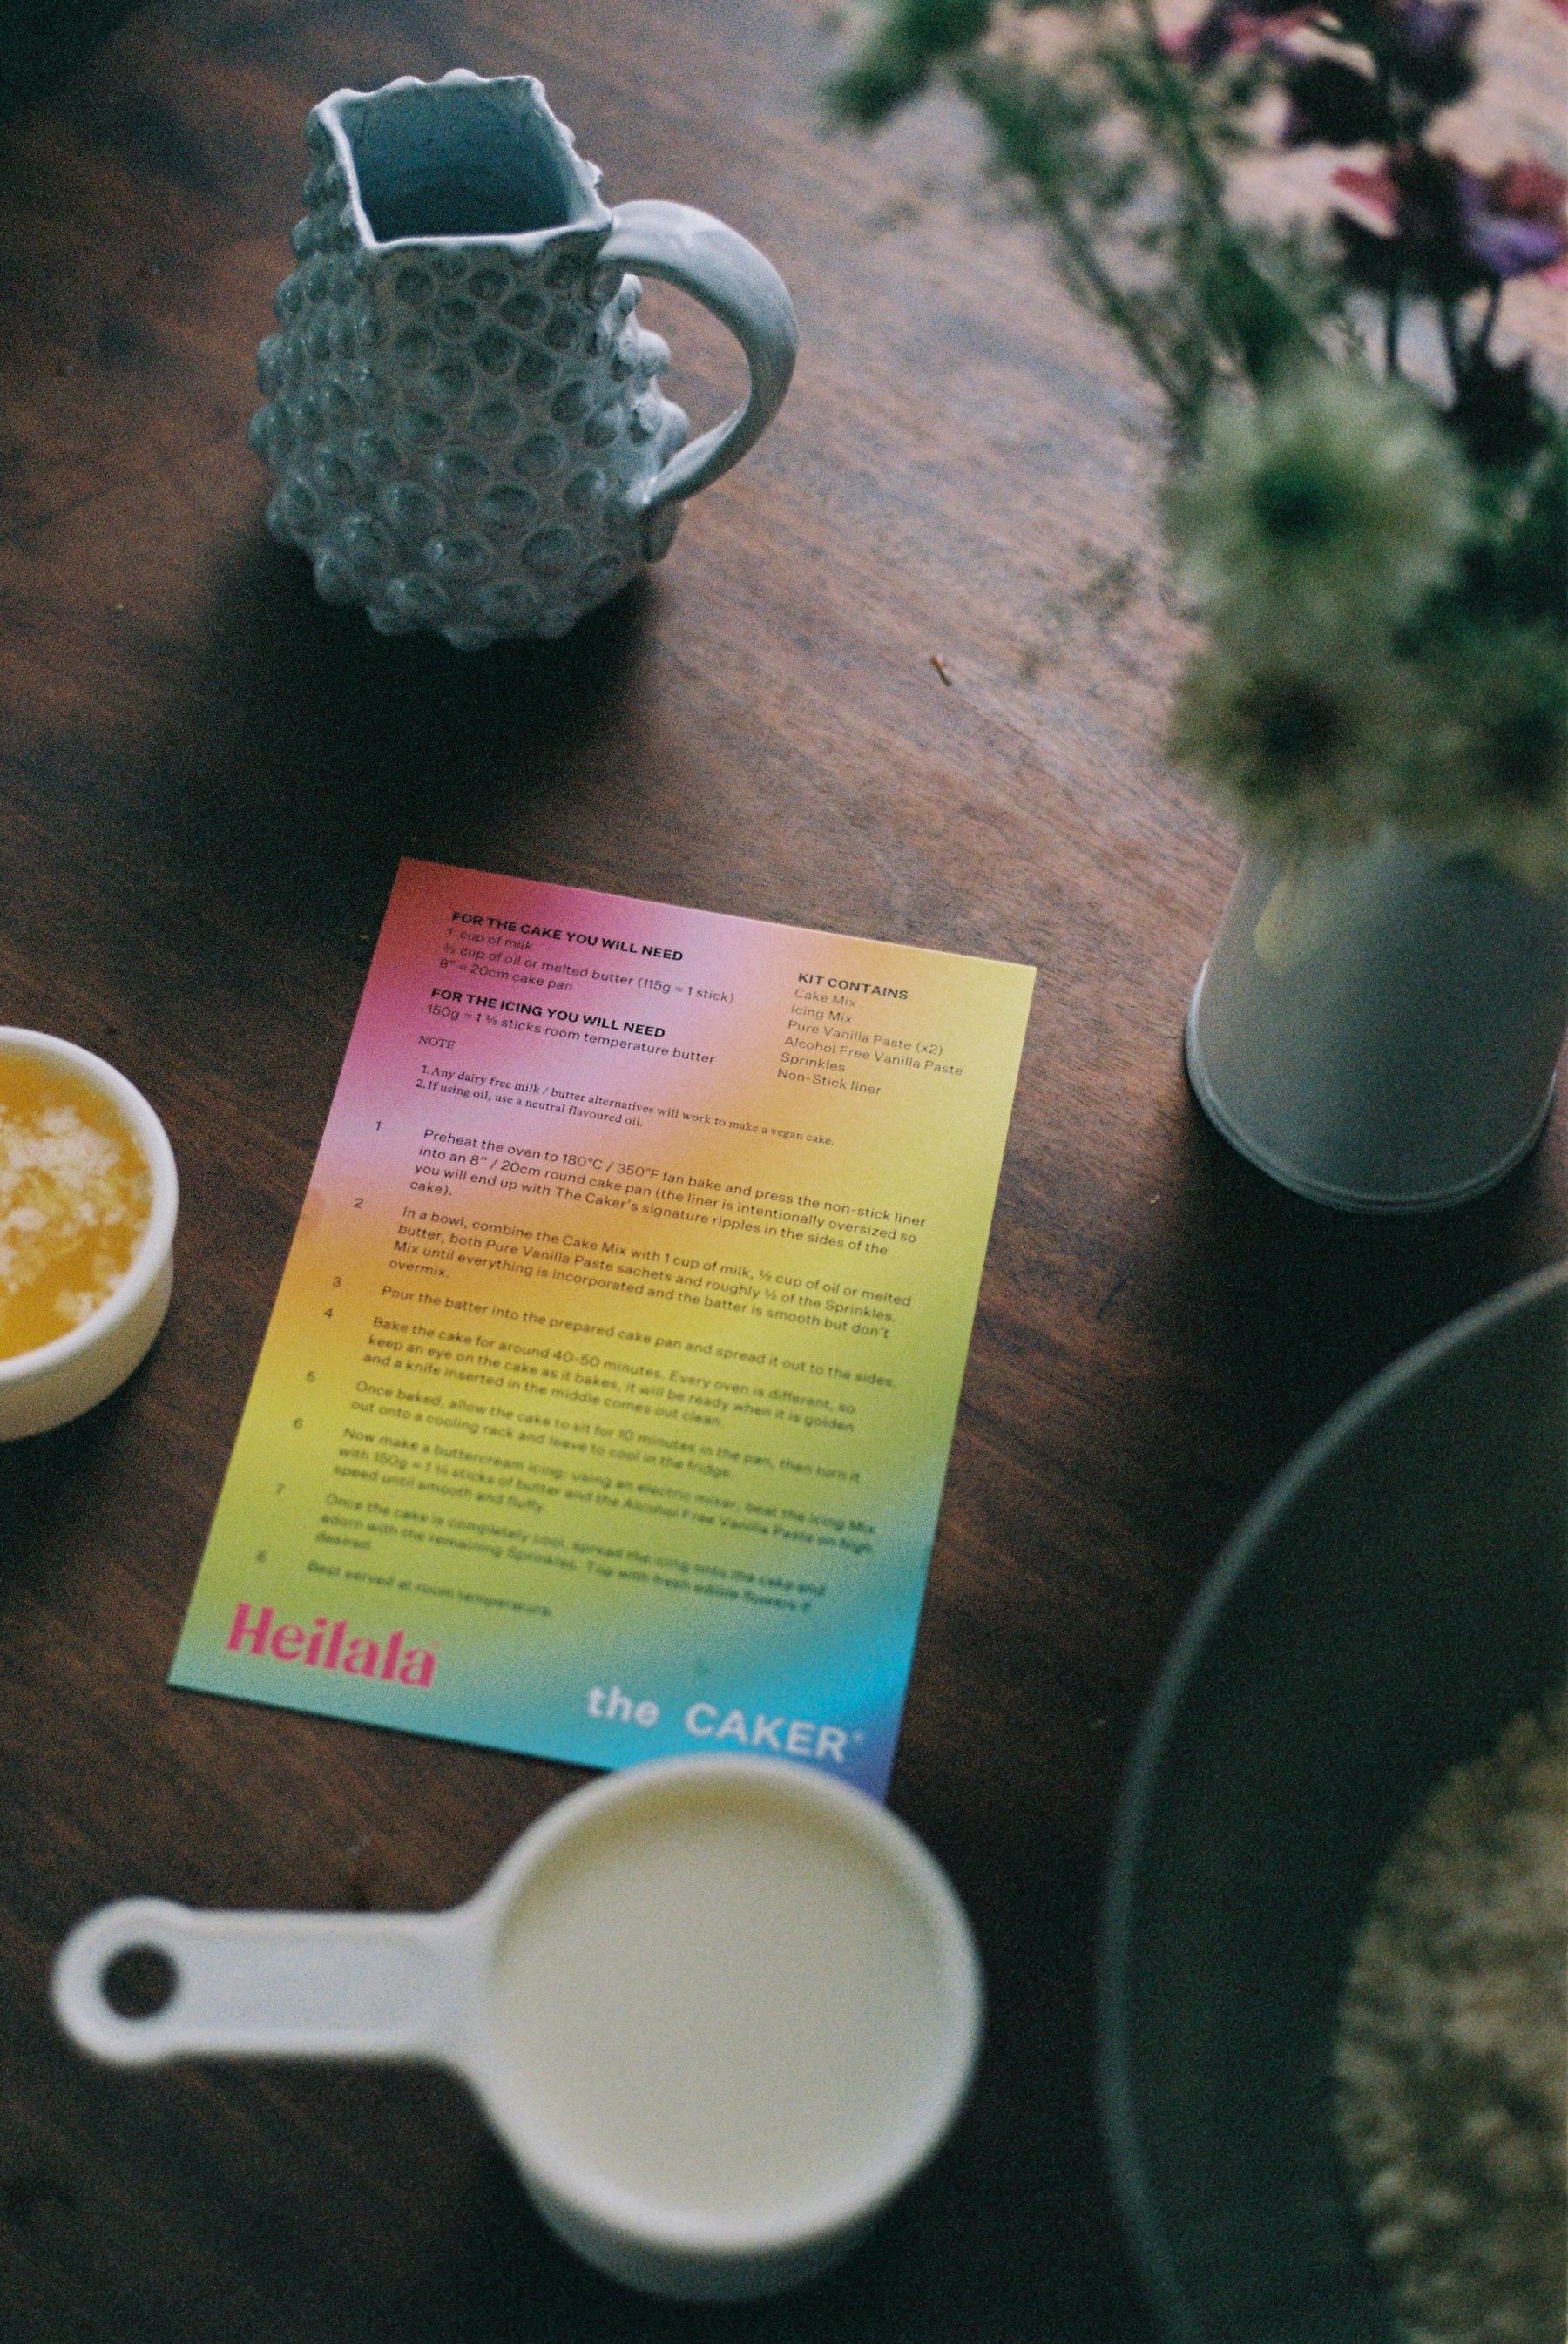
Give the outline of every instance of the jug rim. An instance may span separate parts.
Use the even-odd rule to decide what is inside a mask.
[[[613,215],[597,193],[603,172],[578,153],[573,132],[551,109],[542,83],[532,74],[485,76],[458,66],[431,82],[406,74],[368,91],[344,86],[319,102],[308,118],[307,131],[319,124],[345,184],[345,205],[362,250],[379,256],[410,249],[461,250],[488,248],[529,254],[569,237],[603,239],[613,225]],[[351,117],[405,93],[472,89],[522,93],[519,115],[538,121],[556,151],[569,217],[561,223],[528,229],[379,236],[364,200],[359,163],[353,143]]]

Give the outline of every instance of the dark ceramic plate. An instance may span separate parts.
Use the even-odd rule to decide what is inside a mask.
[[[1230,1543],[1196,1601],[1146,1716],[1125,1788],[1114,1842],[1100,1945],[1100,2096],[1117,2186],[1153,2305],[1179,2344],[1392,2344],[1397,2333],[1361,2243],[1330,2129],[1330,2054],[1342,1973],[1377,1871],[1448,1767],[1490,1748],[1509,1718],[1561,1682],[1568,1652],[1568,1264],[1512,1288],[1404,1357],[1341,1410],[1280,1477]]]
[[[0,118],[19,109],[82,61],[132,9],[136,0],[0,0]]]

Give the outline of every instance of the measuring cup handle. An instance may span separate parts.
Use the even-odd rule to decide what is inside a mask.
[[[77,1925],[59,1949],[51,1983],[54,2006],[63,2027],[81,2047],[113,2064],[147,2065],[186,2055],[445,2059],[460,2004],[460,1935],[449,1915],[199,1913],[160,1899],[137,1897],[104,1907]],[[124,2016],[106,2000],[106,1974],[118,1955],[145,1949],[163,1957],[172,1973],[172,1989],[163,2006],[148,2016]]]
[[[781,406],[793,373],[799,336],[796,316],[786,287],[771,263],[742,236],[709,214],[676,202],[652,199],[629,202],[616,208],[612,231],[598,255],[600,265],[615,263],[664,279],[704,304],[737,338],[746,358],[750,378],[747,399],[725,421],[702,435],[663,466],[644,492],[643,506],[650,512],[673,500],[687,500],[728,470],[754,445]]]

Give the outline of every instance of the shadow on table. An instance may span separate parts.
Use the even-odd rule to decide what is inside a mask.
[[[1179,1124],[1171,1128],[1165,1208],[1150,1236],[1151,1305],[1171,1341],[1191,1353],[1189,1422],[1213,1447],[1216,1470],[1234,1451],[1247,1460],[1247,1480],[1226,1493],[1232,1518],[1219,1525],[1223,1536],[1305,1440],[1373,1375],[1449,1320],[1555,1257],[1556,1168],[1552,1150],[1540,1148],[1491,1193],[1461,1206],[1408,1214],[1352,1213],[1302,1199],[1248,1164],[1213,1130],[1183,1084]]]
[[[144,753],[140,805],[187,883],[269,931],[340,915],[346,903],[379,911],[398,854],[437,852],[439,860],[494,854],[496,839],[542,812],[562,789],[592,789],[594,773],[616,771],[613,748],[643,660],[652,586],[643,578],[557,643],[501,643],[483,652],[458,652],[433,635],[382,639],[359,611],[322,605],[300,558],[248,531],[211,585],[199,668],[182,684],[169,729]]]
[[[601,2278],[554,2241],[528,2206],[503,2156],[494,2152],[467,2208],[466,2224],[430,2311],[447,2344],[491,2344],[513,2335],[538,2344],[1151,2344],[1153,2329],[1134,2301],[1115,2243],[1102,2238],[1084,2189],[1087,2135],[1077,2077],[1037,2069],[1027,2098],[1043,2121],[999,2126],[1014,2090],[1007,2071],[1021,2046],[1017,2026],[991,2046],[973,2104],[937,2160],[839,2268],[803,2290],[742,2306],[688,2306],[639,2297]],[[1050,1943],[1035,1945],[1033,2001],[1047,2008],[1057,1998]],[[998,1999],[1015,1995],[1020,1982],[992,1973]],[[1085,2229],[1096,2229],[1095,2254],[1086,2255]]]
[[[1181,1617],[1234,1530],[1297,1450],[1376,1373],[1457,1316],[1557,1257],[1562,1171],[1555,1149],[1540,1148],[1488,1196],[1452,1208],[1406,1215],[1349,1213],[1297,1197],[1240,1158],[1208,1123],[1174,1064],[1159,1101],[1151,1106],[1144,1154],[1130,1186],[1151,1203],[1136,1234],[1107,1266],[1099,1298],[1086,1281],[1071,1340],[1083,1390],[1084,1472],[1096,1471],[1108,1517],[1104,1535],[1118,1541],[1139,1598],[1136,1607],[1104,1622],[1098,1698],[1109,1721],[1106,1755],[1120,1763]]]

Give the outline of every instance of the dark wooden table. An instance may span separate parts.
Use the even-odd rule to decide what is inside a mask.
[[[1305,1434],[1414,1338],[1563,1248],[1568,1129],[1483,1203],[1409,1222],[1343,1218],[1290,1198],[1234,1157],[1195,1112],[1179,1066],[1180,1018],[1236,859],[1232,842],[1161,766],[1161,715],[1183,637],[1160,601],[1152,505],[1158,420],[1117,355],[1053,287],[1031,231],[978,197],[968,129],[939,103],[872,146],[820,136],[814,93],[839,36],[798,0],[157,0],[70,85],[0,129],[0,1020],[55,1029],[115,1058],[164,1115],[185,1182],[173,1315],[146,1369],[85,1422],[0,1454],[0,2328],[4,2344],[375,2344],[750,2338],[896,2344],[1138,2344],[1149,2337],[1112,2208],[1092,2107],[1090,2007],[1096,1896],[1119,1774],[1162,1653],[1224,1536]],[[66,2047],[45,2002],[51,1953],[73,1921],[110,1896],[152,1891],[199,1904],[440,1907],[469,1894],[571,1770],[166,1690],[164,1679],[399,853],[1039,964],[1042,972],[891,1802],[947,1864],[976,1920],[993,2004],[976,2099],[946,2155],[845,2271],[797,2300],[713,2316],[654,2306],[599,2281],[547,2238],[460,2087],[429,2073],[271,2066],[106,2072]],[[252,360],[297,211],[302,115],[327,90],[452,66],[538,72],[617,198],[674,195],[722,214],[770,251],[795,292],[804,353],[781,420],[742,470],[695,506],[665,568],[560,646],[465,657],[319,605],[305,564],[265,535],[263,472],[245,446]],[[701,315],[670,298],[652,309],[680,338],[675,388],[702,414],[728,400],[737,362]]]

